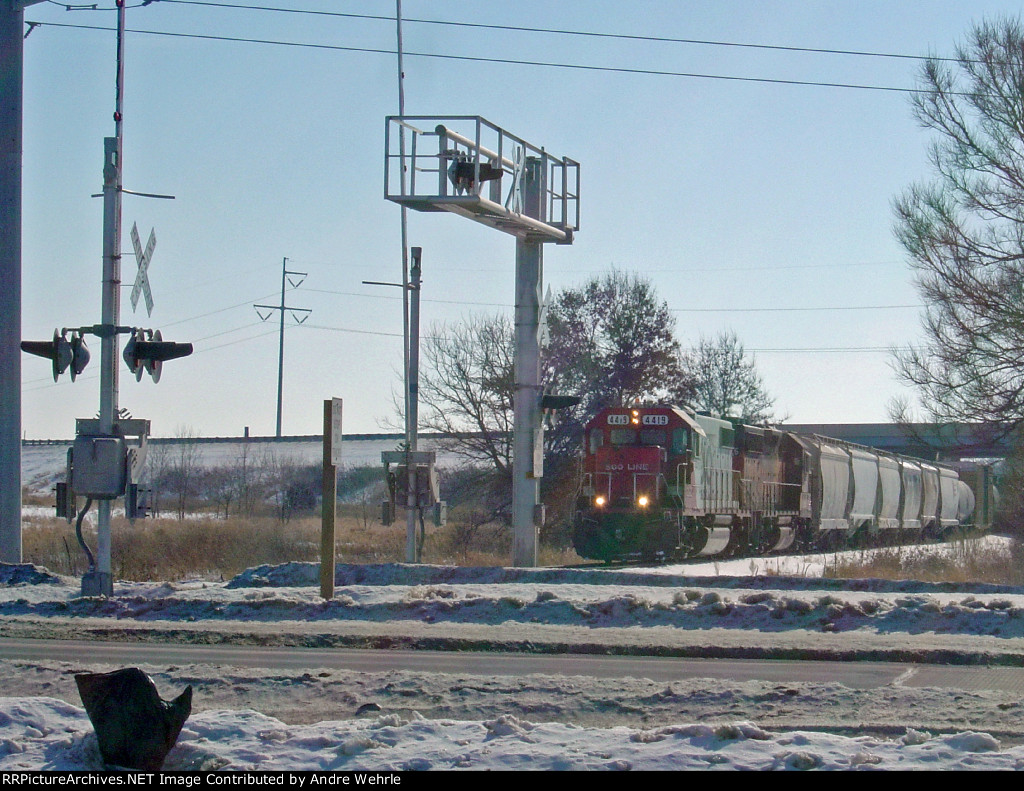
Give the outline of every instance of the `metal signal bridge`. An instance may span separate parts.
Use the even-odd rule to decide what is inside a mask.
[[[385,124],[385,198],[408,208],[426,212],[453,212],[516,237],[514,398],[513,403],[513,563],[517,566],[534,566],[537,562],[538,529],[545,519],[539,496],[539,483],[543,473],[543,415],[545,410],[570,406],[580,399],[544,394],[540,378],[540,356],[543,304],[543,247],[544,243],[571,244],[579,227],[580,163],[567,157],[556,157],[478,116],[388,116]]]
[[[571,244],[574,231],[579,228],[580,163],[566,157],[558,158],[478,116],[391,116],[387,118],[385,172],[386,198],[415,210],[432,212],[451,211],[526,240]],[[539,182],[531,186],[540,200],[528,208],[524,190],[528,165],[535,169]]]

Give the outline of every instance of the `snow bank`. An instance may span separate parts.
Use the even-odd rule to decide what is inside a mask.
[[[803,731],[770,733],[749,722],[674,725],[647,729],[626,727],[589,728],[567,723],[536,723],[509,714],[483,721],[429,720],[417,715],[407,719],[394,715],[292,726],[253,711],[205,711],[189,718],[163,768],[169,771],[256,770],[400,771],[419,770],[684,770],[712,768],[745,770],[956,769],[1024,769],[1024,747],[1001,748],[999,741],[985,733],[967,732],[936,736],[909,729],[903,738],[852,737]],[[85,711],[52,698],[0,698],[0,770],[96,770],[104,768]]]

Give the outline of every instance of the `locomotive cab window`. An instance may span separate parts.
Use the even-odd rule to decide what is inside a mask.
[[[627,428],[617,428],[609,430],[609,436],[610,442],[614,445],[632,445],[636,444],[637,438],[637,433],[635,429]]]
[[[720,427],[719,432],[719,447],[734,447],[735,437],[735,430],[732,428]]]
[[[647,446],[654,446],[667,447],[667,434],[665,430],[659,429],[640,430],[640,444]]]
[[[604,433],[601,429],[592,429],[589,436],[590,450],[591,453],[596,453],[597,449],[603,445]]]
[[[684,428],[677,428],[673,430],[671,451],[673,455],[680,455],[684,453],[689,446],[689,432]]]

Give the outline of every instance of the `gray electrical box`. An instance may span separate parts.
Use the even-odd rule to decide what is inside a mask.
[[[109,436],[78,436],[75,441],[71,459],[71,488],[76,495],[96,499],[114,499],[126,494],[128,451],[124,437],[112,435]]]
[[[407,474],[407,467],[403,464],[394,466],[394,482],[396,503],[403,508],[407,502],[409,480],[410,476],[415,489],[418,507],[425,508],[432,507],[439,499],[439,488],[436,468],[432,466],[418,465],[413,467],[412,477]]]

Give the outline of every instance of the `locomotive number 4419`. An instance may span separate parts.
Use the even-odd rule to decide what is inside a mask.
[[[643,415],[641,421],[643,425],[668,425],[669,419],[667,415],[661,414],[654,414],[650,415]]]

